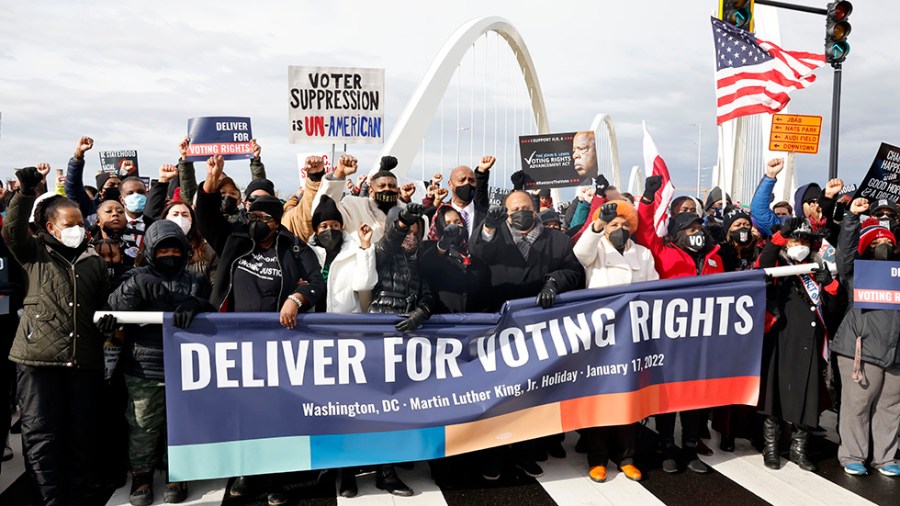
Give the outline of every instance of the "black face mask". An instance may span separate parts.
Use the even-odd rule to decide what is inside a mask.
[[[102,201],[106,201],[110,200],[119,201],[121,195],[120,191],[118,187],[110,187],[104,190],[103,189]]]
[[[314,182],[320,182],[324,175],[324,171],[320,171],[322,172],[312,173],[307,172],[307,179]]]
[[[625,246],[627,242],[630,237],[630,233],[626,230],[624,228],[620,228],[608,234],[608,240],[617,250],[621,250]]]
[[[386,213],[392,208],[396,206],[399,194],[395,191],[389,190],[382,190],[374,193],[374,200],[379,209]]]
[[[461,186],[457,186],[454,190],[455,196],[461,201],[467,203],[471,202],[474,198],[475,194],[475,187],[467,184]]]
[[[122,236],[124,230],[114,230],[103,226],[102,230],[103,234],[108,238],[114,240],[119,240]]]
[[[749,243],[753,240],[751,229],[745,227],[734,230],[730,232],[730,236],[733,241],[739,244],[744,245]]]
[[[533,211],[527,210],[515,211],[510,216],[510,226],[517,231],[524,232],[531,230],[535,223],[535,215]]]
[[[109,278],[114,281],[118,280],[125,272],[128,268],[121,264],[117,264],[109,265],[108,263],[107,269]]]
[[[238,208],[237,199],[233,197],[229,196],[225,196],[222,201],[221,209],[224,214],[233,214],[237,212]]]
[[[329,229],[322,232],[318,232],[316,235],[316,241],[320,246],[329,251],[334,251],[339,249],[343,242],[343,234],[341,230]]]
[[[187,263],[187,258],[183,256],[164,256],[155,260],[154,263],[158,271],[166,277],[171,277],[180,273],[185,267]]]
[[[701,231],[696,233],[684,236],[684,240],[682,242],[682,246],[687,250],[695,253],[701,251],[705,247],[706,243],[706,238],[705,234]]]
[[[890,260],[893,256],[893,246],[886,244],[879,244],[873,248],[873,258],[876,260]]]
[[[269,236],[272,232],[272,230],[267,224],[260,221],[254,221],[249,224],[249,232],[254,241],[258,243],[265,241]]]

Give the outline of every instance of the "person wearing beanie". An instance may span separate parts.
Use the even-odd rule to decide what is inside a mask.
[[[357,231],[361,223],[368,225],[373,231],[372,241],[376,243],[384,236],[387,213],[393,208],[406,206],[399,200],[400,192],[397,177],[390,171],[398,165],[397,158],[390,156],[382,157],[379,170],[369,177],[369,197],[343,196],[347,177],[357,173],[358,163],[355,157],[348,155],[341,155],[334,172],[322,178],[321,184],[312,205],[314,210],[319,204],[322,196],[327,196],[336,202],[343,217],[345,230]]]
[[[544,188],[538,191],[538,197],[539,209],[542,211],[546,209],[551,209],[553,205],[553,201],[551,195],[551,190],[548,188]]]
[[[724,265],[719,253],[720,247],[712,242],[711,238],[703,226],[703,218],[696,214],[684,212],[670,218],[665,239],[659,237],[654,226],[655,211],[654,202],[656,193],[662,186],[662,176],[649,176],[645,182],[644,191],[638,211],[638,226],[634,235],[637,243],[649,249],[653,256],[657,273],[661,279],[666,279],[713,274],[724,272]],[[697,451],[701,426],[702,414],[700,410],[680,412],[682,431],[682,454],[689,470],[703,474],[710,472],[709,467],[699,459]],[[675,413],[668,413],[655,416],[663,453],[663,471],[674,474],[680,470],[674,441]]]
[[[280,200],[267,194],[256,196],[249,206],[246,223],[230,223],[221,212],[221,197],[217,190],[223,177],[224,158],[218,155],[207,159],[207,176],[203,187],[197,196],[196,215],[200,231],[219,257],[220,261],[210,301],[219,311],[238,312],[279,312],[281,326],[291,330],[296,325],[298,313],[312,311],[325,295],[325,283],[317,256],[310,246],[296,237],[281,225],[283,206]],[[230,496],[243,496],[249,493],[254,484],[268,481],[262,477],[238,477],[229,491]],[[270,483],[269,504],[283,504],[286,500],[282,491],[274,489]]]
[[[561,220],[559,215],[556,211],[551,208],[543,210],[539,214],[539,218],[542,223],[544,227],[547,227],[559,230],[561,229]]]
[[[698,204],[697,200],[690,196],[680,196],[673,199],[670,205],[670,217],[686,212],[697,214]]]
[[[900,427],[900,352],[900,312],[888,309],[861,309],[853,306],[855,260],[894,261],[898,260],[896,236],[876,218],[869,218],[860,225],[861,215],[869,211],[870,203],[863,197],[852,201],[842,223],[838,241],[838,271],[851,305],[832,342],[831,349],[836,357],[841,378],[841,415],[838,428],[841,443],[838,452],[838,458],[846,473],[852,475],[864,475],[868,473],[866,463],[871,455],[870,466],[882,475],[890,477],[900,477],[897,434]],[[886,205],[876,201],[870,214],[875,215],[878,209]]]
[[[320,189],[325,172],[323,158],[318,156],[310,156],[305,159],[304,171],[307,175],[302,188],[302,193],[299,198],[292,199],[295,203],[294,207],[286,210],[282,223],[287,229],[302,240],[307,241],[316,233],[316,228],[311,222],[313,210],[313,202]]]
[[[782,429],[791,432],[790,460],[806,471],[815,472],[817,466],[809,459],[810,431],[819,424],[821,385],[827,346],[826,316],[838,309],[837,284],[828,268],[816,268],[812,273],[772,279],[767,298],[767,322],[763,350],[759,408],[765,416],[763,423],[763,460],[765,467],[778,470],[781,466],[779,454]],[[823,234],[816,231],[806,218],[795,218],[786,219],[779,231],[775,232],[760,253],[757,264],[761,268],[812,263],[825,265],[818,252],[822,244]]]

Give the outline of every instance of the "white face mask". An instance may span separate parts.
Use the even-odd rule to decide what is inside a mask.
[[[60,235],[59,239],[62,244],[70,248],[76,248],[82,243],[85,237],[85,228],[81,226],[73,226],[64,228],[60,231]]]
[[[800,262],[807,258],[810,252],[810,247],[802,245],[794,246],[788,248],[786,253],[789,258],[794,261]]]
[[[168,218],[167,219],[179,225],[185,235],[189,235],[188,234],[191,228],[192,223],[190,219],[186,217],[182,216],[176,216]]]

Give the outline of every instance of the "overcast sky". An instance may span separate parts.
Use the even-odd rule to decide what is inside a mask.
[[[326,146],[291,145],[287,140],[287,66],[292,65],[348,66],[386,68],[386,129],[388,133],[435,55],[456,27],[475,17],[502,16],[518,28],[532,54],[546,100],[551,131],[586,130],[597,112],[611,113],[616,123],[623,169],[642,163],[640,121],[646,120],[677,184],[685,189],[696,186],[697,122],[703,124],[701,166],[716,164],[716,150],[712,36],[709,21],[716,1],[555,1],[352,2],[348,1],[235,2],[33,1],[6,3],[0,21],[0,175],[5,179],[14,168],[45,161],[62,168],[80,135],[91,135],[96,141],[95,150],[137,148],[143,175],[154,175],[160,163],[174,163],[188,117],[224,115],[251,116],[270,176],[283,191],[296,187],[297,153],[331,149]],[[900,145],[899,32],[895,29],[900,9],[895,1],[858,1],[852,16],[851,53],[844,67],[840,175],[851,182],[861,178],[882,141]],[[791,106],[794,113],[826,116],[819,156],[797,156],[801,182],[827,176],[832,69],[824,67],[812,88],[795,92]],[[824,16],[786,12],[780,16],[784,49],[823,51]],[[378,152],[378,145],[348,149],[370,165]],[[247,179],[244,162],[228,162],[226,170],[240,180]],[[437,169],[437,141],[428,140],[428,172]],[[91,153],[87,172],[91,181],[100,161]],[[809,5],[825,6],[825,0],[805,1]]]

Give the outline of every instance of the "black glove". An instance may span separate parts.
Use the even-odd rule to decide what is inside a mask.
[[[549,278],[545,283],[545,284],[538,295],[535,303],[545,309],[552,306],[555,302],[555,298],[559,291],[557,283],[553,278]]]
[[[413,203],[408,203],[399,215],[399,220],[407,226],[411,226],[418,222],[418,221],[424,213],[425,208],[421,204]]]
[[[24,291],[22,285],[16,283],[4,282],[0,284],[0,295],[11,296],[18,293],[22,293]]]
[[[599,195],[605,197],[606,190],[609,186],[609,182],[605,176],[600,174],[594,179],[595,185],[595,192]]]
[[[510,179],[513,185],[513,190],[520,190],[524,189],[526,180],[526,176],[523,170],[519,170],[511,174]]]
[[[98,330],[104,335],[112,335],[118,326],[116,318],[110,314],[106,314],[99,319],[95,324]]]
[[[791,217],[784,221],[784,222],[781,226],[781,236],[786,239],[790,237],[793,232],[801,225],[803,220],[801,218]]]
[[[200,302],[195,298],[190,298],[179,305],[175,310],[173,316],[173,325],[178,328],[183,329],[188,328],[196,315],[200,312],[201,306]]]
[[[617,217],[617,203],[609,203],[601,205],[600,215],[600,219],[607,224]]]
[[[818,268],[812,271],[814,279],[820,286],[825,287],[831,284],[833,280],[833,277],[828,267],[824,263],[820,263]]]
[[[167,287],[159,280],[148,274],[138,274],[135,279],[135,281],[139,289],[142,299],[146,301],[159,300],[170,292]]]
[[[467,231],[465,227],[453,224],[455,225],[447,225],[443,231],[437,245],[440,250],[447,251],[454,246],[459,247]]]
[[[651,202],[655,199],[655,195],[658,190],[662,187],[662,176],[648,176],[645,181],[645,189],[642,197]]]
[[[491,206],[485,218],[484,225],[486,228],[496,229],[506,220],[507,216],[505,207],[501,206]]]
[[[402,332],[409,332],[413,331],[429,318],[428,312],[422,308],[417,308],[409,314],[407,318],[395,325],[396,329]]]
[[[36,189],[43,180],[43,176],[36,167],[27,167],[16,171],[16,175],[19,181],[19,187],[20,191],[23,195],[32,196],[36,195]]]

